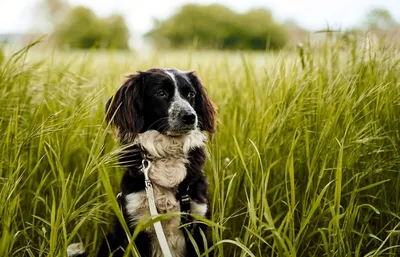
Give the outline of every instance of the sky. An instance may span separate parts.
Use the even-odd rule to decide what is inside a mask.
[[[106,16],[112,13],[121,13],[125,18],[132,35],[137,37],[143,34],[150,29],[154,18],[162,19],[166,18],[172,14],[182,5],[188,3],[200,3],[204,4],[217,3],[225,5],[238,12],[245,12],[251,8],[262,7],[270,9],[277,20],[282,21],[286,19],[293,19],[300,25],[308,29],[313,30],[323,29],[329,26],[335,28],[347,28],[355,26],[364,20],[365,15],[371,8],[380,7],[388,9],[397,20],[400,21],[400,0],[283,0],[219,0],[215,1],[209,0],[66,0],[70,5],[84,5],[91,8],[100,16]],[[19,33],[29,31],[35,23],[35,20],[41,19],[31,11],[38,6],[39,2],[45,0],[0,0],[0,34],[5,33]]]

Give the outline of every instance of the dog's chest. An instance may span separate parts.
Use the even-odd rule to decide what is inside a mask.
[[[163,213],[180,212],[180,207],[178,199],[176,197],[178,185],[183,181],[186,176],[187,172],[185,164],[187,159],[182,155],[181,157],[173,157],[157,159],[152,160],[150,169],[149,170],[149,178],[152,183],[155,202],[158,213],[162,214]],[[146,205],[148,206],[147,196],[146,198]]]
[[[188,152],[192,149],[198,147],[203,147],[205,143],[206,138],[204,134],[196,130],[187,135],[180,137],[172,137],[164,135],[154,130],[150,130],[140,134],[136,137],[135,142],[143,146],[147,153],[148,154],[151,165],[149,172],[149,177],[153,185],[176,191],[176,188],[183,180],[186,176],[187,172],[186,168]]]
[[[157,210],[160,214],[165,213],[180,212],[180,205],[178,199],[176,199],[177,187],[183,181],[187,174],[186,165],[188,161],[187,156],[190,149],[204,146],[205,137],[201,132],[195,131],[184,138],[171,138],[154,131],[148,131],[138,136],[136,141],[144,147],[149,155],[151,163],[149,171],[149,177],[153,185],[154,197]],[[183,256],[185,246],[185,241],[182,230],[179,228],[180,224],[180,216],[173,216],[161,222],[165,234],[170,248],[176,257]],[[130,194],[126,196],[126,208],[130,218],[130,225],[136,225],[143,216],[150,215],[147,196],[144,190],[139,192]],[[153,256],[163,256],[157,240],[153,225],[145,230],[152,236],[151,240]]]
[[[184,163],[180,158],[178,159],[173,158],[167,159],[153,160],[149,172],[149,177],[152,181],[155,204],[159,214],[167,213],[180,212],[180,205],[178,199],[176,198],[177,186],[186,177],[186,169]],[[165,235],[170,249],[174,257],[179,257],[184,255],[185,241],[182,230],[179,228],[180,224],[180,216],[173,216],[166,219],[161,222],[163,230]],[[150,213],[149,208],[149,202],[145,190],[137,193],[133,193],[126,196],[127,206],[126,204],[127,210],[130,215],[130,224],[135,225],[144,217],[149,217]],[[146,232],[150,234],[151,238],[152,257],[160,257],[164,256],[159,245],[153,225],[146,228]]]
[[[186,163],[188,162],[187,158],[183,152],[174,151],[174,156],[170,156],[158,158],[153,158],[151,161],[151,166],[149,170],[149,178],[153,184],[153,185],[161,187],[172,190],[175,190],[179,184],[183,181],[187,174]]]

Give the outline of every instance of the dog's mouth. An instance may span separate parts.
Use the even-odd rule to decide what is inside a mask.
[[[197,126],[194,124],[187,125],[179,124],[179,126],[169,127],[164,133],[169,136],[182,136],[190,134],[193,131],[197,129]]]
[[[186,135],[191,134],[189,133],[195,129],[188,129],[190,128],[186,129],[172,130],[169,130],[165,131],[165,134],[172,137],[177,137]]]
[[[190,124],[186,124],[183,122],[179,120],[178,121],[174,120],[173,120],[169,122],[169,125],[165,132],[166,135],[171,136],[181,136],[189,134],[191,131],[196,130],[197,126],[197,121],[194,122]]]

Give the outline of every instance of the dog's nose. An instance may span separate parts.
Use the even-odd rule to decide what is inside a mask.
[[[191,125],[195,123],[195,120],[196,118],[195,114],[191,113],[187,113],[189,114],[184,114],[182,117],[182,122],[186,124],[187,125]]]

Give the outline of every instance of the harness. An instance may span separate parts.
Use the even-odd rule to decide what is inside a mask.
[[[146,153],[142,152],[142,166],[140,171],[144,173],[145,179],[145,185],[146,195],[148,200],[150,213],[152,217],[158,215],[154,198],[153,186],[151,181],[148,176],[148,173],[152,163],[148,159]],[[193,225],[191,222],[193,218],[190,216],[191,210],[189,193],[190,189],[190,185],[185,185],[182,193],[178,188],[178,195],[180,206],[181,211],[184,215],[181,216],[181,223],[187,227],[188,229],[192,229]],[[155,229],[158,240],[162,251],[165,257],[172,257],[164,232],[161,225],[160,221],[156,221],[153,225]],[[121,192],[117,194],[117,200],[122,213],[122,209],[121,196],[122,196]],[[125,231],[129,243],[131,243],[129,234]]]
[[[193,223],[191,223],[192,219],[191,215],[190,214],[191,212],[190,199],[189,195],[190,187],[188,184],[185,191],[181,193],[182,192],[178,192],[178,194],[180,205],[181,212],[185,214],[181,216],[181,223],[187,227],[189,229],[191,229],[193,225]]]

